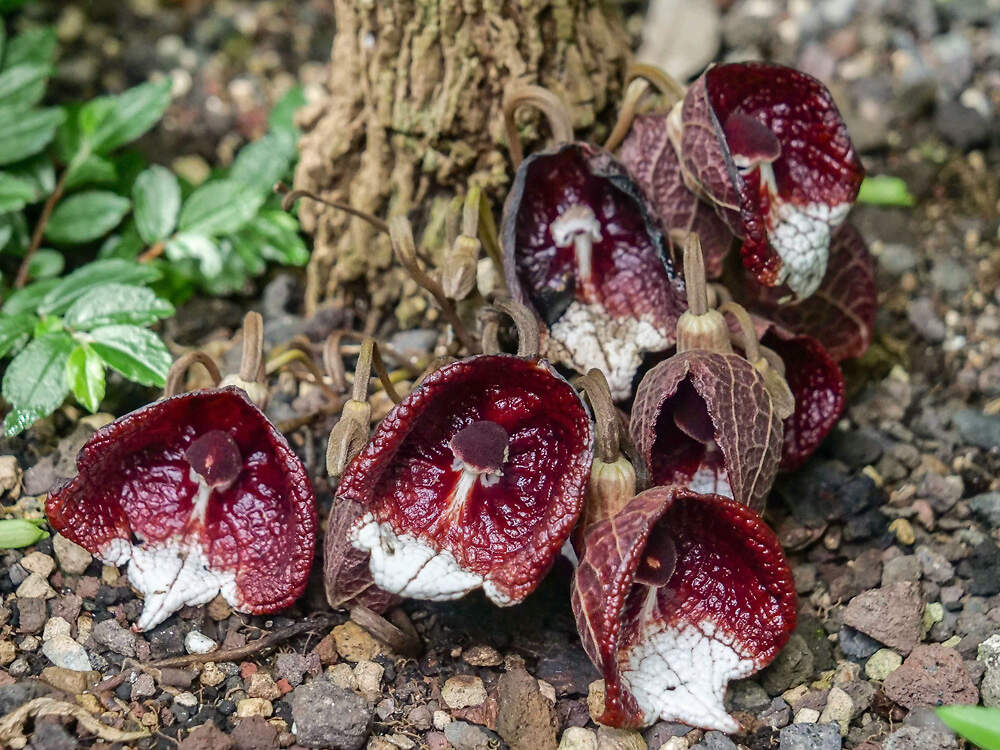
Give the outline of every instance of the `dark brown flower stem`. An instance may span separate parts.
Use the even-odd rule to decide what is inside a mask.
[[[666,109],[668,110],[677,102],[683,99],[687,90],[666,72],[654,66],[643,64],[634,64],[628,71],[626,80],[627,86],[622,106],[615,125],[603,147],[610,152],[619,146],[627,134],[636,115],[638,105],[651,86],[659,91],[659,93],[667,98]]]
[[[66,185],[67,171],[63,171],[58,180],[51,195],[47,199],[34,229],[29,246],[18,270],[14,286],[18,289],[23,288],[28,280],[29,267],[31,259],[40,247],[44,235],[44,231],[50,218],[55,206],[61,198],[65,190]]]
[[[394,403],[399,403],[401,399],[393,384],[380,353],[377,343],[371,337],[367,337],[364,341],[357,361],[353,386],[352,399],[358,401],[367,401],[371,370],[374,369],[384,389]]]
[[[452,302],[445,294],[440,284],[421,268],[416,256],[416,250],[411,225],[405,217],[397,216],[390,219],[388,225],[391,242],[395,256],[416,282],[434,297],[444,316],[452,326],[458,338],[471,354],[478,350],[476,343],[459,317]]]
[[[741,330],[738,343],[743,350],[748,361],[755,364],[761,357],[761,351],[755,328],[748,312],[739,304],[728,300],[717,309],[724,315],[731,314],[737,321]]]
[[[382,232],[388,232],[388,225],[380,219],[342,202],[324,198],[307,190],[300,189],[292,190],[281,181],[274,186],[275,192],[282,195],[282,210],[290,211],[295,202],[301,198],[308,198],[332,208],[338,209],[367,222]]]
[[[184,380],[190,367],[196,363],[202,364],[208,371],[215,386],[218,386],[222,378],[221,374],[215,362],[204,352],[200,350],[194,350],[183,355],[172,364],[168,372],[164,388],[164,397],[173,397],[184,391]]]
[[[577,380],[578,387],[585,393],[594,414],[595,426],[595,455],[602,461],[610,464],[621,458],[621,436],[619,416],[612,399],[606,377],[601,369],[593,368]]]
[[[518,333],[518,345],[517,356],[532,359],[538,359],[540,352],[540,330],[538,321],[533,312],[524,305],[509,298],[497,298],[492,303],[492,307],[508,316],[514,323]]]
[[[240,379],[246,382],[259,381],[263,367],[263,320],[261,315],[254,311],[246,312],[243,323],[243,345],[239,375]]]
[[[504,124],[509,150],[514,167],[518,168],[523,160],[523,149],[515,120],[515,114],[520,107],[526,105],[533,106],[546,116],[555,142],[564,143],[571,141],[573,137],[572,119],[566,106],[555,94],[541,86],[533,85],[515,85],[508,89],[505,95],[503,104]]]

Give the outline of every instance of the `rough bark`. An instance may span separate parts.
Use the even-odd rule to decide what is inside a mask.
[[[299,120],[304,129],[296,185],[382,217],[405,213],[430,236],[440,236],[445,205],[471,183],[483,187],[498,209],[512,172],[504,141],[501,109],[505,87],[512,81],[539,83],[554,91],[570,106],[578,132],[602,131],[616,108],[629,56],[629,40],[616,2],[592,0],[334,0],[337,31],[333,45],[326,98],[303,111]],[[422,299],[415,299],[398,268],[393,269],[389,240],[363,221],[303,200],[300,210],[303,225],[314,237],[315,248],[308,276],[307,303],[310,308],[348,282],[362,280],[376,306],[404,299],[395,312],[402,319],[421,312]],[[547,135],[537,113],[524,111],[518,118],[523,141],[529,146]],[[432,256],[438,243],[425,241]]]

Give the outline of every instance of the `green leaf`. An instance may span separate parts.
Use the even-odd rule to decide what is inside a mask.
[[[0,74],[0,108],[7,108],[22,111],[31,107],[38,103],[44,94],[46,81],[51,72],[50,66],[36,63],[25,63],[4,69]]]
[[[0,165],[19,161],[40,151],[53,139],[56,129],[66,116],[61,108],[41,108],[22,112],[9,109],[0,109],[0,133],[4,134],[0,140]]]
[[[145,287],[111,283],[94,287],[75,301],[66,312],[63,319],[66,326],[78,330],[87,330],[103,326],[120,324],[149,325],[158,319],[168,317],[174,313],[174,308],[168,301],[161,299],[150,289]]]
[[[216,236],[236,231],[257,213],[266,196],[255,193],[234,180],[216,180],[205,183],[195,190],[184,203],[179,220],[180,231],[209,236]]]
[[[51,278],[58,276],[63,271],[65,263],[63,255],[57,251],[47,248],[41,248],[34,253],[29,262],[28,267],[28,277],[33,280]]]
[[[884,175],[864,177],[857,199],[858,203],[865,203],[873,205],[908,207],[915,205],[915,199],[909,191],[905,182],[900,178]]]
[[[27,30],[9,40],[4,61],[4,67],[12,67],[26,63],[43,64],[51,64],[54,59],[57,43],[56,33],[52,27],[42,27]]]
[[[48,532],[36,524],[24,519],[6,519],[0,521],[0,549],[15,549],[30,546],[50,536]]]
[[[275,105],[267,120],[270,130],[287,132],[297,136],[299,130],[294,121],[294,113],[307,103],[303,87],[295,86],[285,93]]]
[[[133,187],[134,215],[137,228],[142,240],[150,245],[167,238],[173,231],[176,225],[181,204],[180,186],[176,177],[171,171],[161,166],[153,165],[138,175]]]
[[[114,164],[107,158],[95,154],[91,154],[85,158],[71,161],[66,171],[66,188],[70,189],[87,184],[94,184],[107,185],[117,181],[117,172]]]
[[[34,339],[11,361],[3,378],[2,395],[14,408],[17,413],[12,421],[10,414],[5,422],[8,436],[15,434],[28,425],[23,422],[29,417],[34,417],[31,422],[51,413],[60,406],[68,393],[65,375],[66,360],[75,344],[66,332],[53,332]]]
[[[20,211],[0,215],[0,250],[5,254],[23,258],[30,241],[26,219]]]
[[[121,232],[108,237],[102,245],[98,253],[98,258],[120,258],[130,260],[134,260],[142,253],[146,246],[139,236],[134,219],[128,221]]]
[[[219,248],[214,241],[204,235],[191,233],[183,233],[172,238],[165,244],[165,255],[172,260],[192,259],[198,262],[201,273],[208,278],[221,273],[223,263],[222,256]]]
[[[4,314],[15,315],[24,312],[30,312],[34,313],[39,306],[42,299],[56,286],[62,281],[58,279],[45,279],[28,285],[21,289],[15,291],[10,294],[0,309]]]
[[[90,333],[91,345],[107,364],[127,378],[144,385],[162,387],[172,361],[170,353],[157,335],[147,329],[129,325],[111,325],[94,329]]]
[[[116,258],[98,260],[81,267],[62,279],[42,298],[37,307],[39,314],[62,314],[80,297],[93,288],[107,283],[136,284],[144,284],[157,280],[162,275],[153,266]]]
[[[82,135],[93,153],[106,154],[118,147],[134,140],[141,136],[160,120],[170,102],[171,79],[166,78],[158,82],[150,82],[131,88],[116,96],[98,98],[89,102],[81,109],[80,116]]]
[[[53,212],[45,228],[44,237],[56,243],[76,244],[88,242],[103,236],[120,223],[122,219],[132,206],[129,200],[112,192],[91,190],[78,193],[59,203]]]
[[[4,357],[11,351],[26,343],[38,321],[38,317],[28,312],[22,312],[12,315],[0,314],[0,358]]]
[[[950,705],[937,707],[935,711],[940,719],[950,728],[963,737],[974,743],[983,750],[1000,750],[1000,709],[966,705]]]
[[[6,43],[6,29],[2,18],[0,18],[0,67],[2,65]]]
[[[294,138],[288,133],[281,132],[270,134],[242,148],[236,158],[229,174],[229,180],[240,184],[253,191],[269,195],[273,187],[289,170],[296,151]]]
[[[253,244],[262,258],[285,265],[301,266],[307,263],[310,256],[306,245],[300,236],[298,223],[291,215],[279,210],[264,210],[236,235]]]
[[[33,189],[33,197],[27,202],[31,203],[39,201],[51,194],[55,187],[55,170],[52,162],[47,154],[38,154],[25,160],[9,166],[7,173],[30,183]]]
[[[5,172],[0,172],[0,213],[18,211],[33,200],[36,194],[35,187],[31,181]]]
[[[69,356],[66,365],[66,378],[70,389],[76,399],[92,413],[98,411],[101,402],[105,396],[106,384],[104,361],[90,345],[83,343],[76,347]]]

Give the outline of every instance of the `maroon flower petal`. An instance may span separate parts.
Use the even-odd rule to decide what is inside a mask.
[[[754,313],[770,319],[791,331],[811,336],[819,341],[835,361],[861,356],[867,349],[873,337],[877,300],[874,265],[866,244],[857,229],[852,224],[844,224],[834,235],[831,247],[829,270],[816,293],[805,299],[783,304],[783,290],[766,287],[747,278],[737,296]]]
[[[316,523],[314,494],[304,467],[284,438],[239,388],[231,387],[179,395],[150,404],[98,430],[77,456],[78,476],[49,496],[45,508],[53,528],[109,564],[128,565],[129,582],[145,596],[145,608],[136,626],[149,630],[183,605],[205,604],[219,593],[238,611],[254,613],[272,612],[289,605],[303,592],[313,558]]]
[[[673,239],[675,235],[681,239],[691,232],[698,234],[704,256],[706,277],[717,278],[722,275],[723,264],[735,240],[726,222],[717,215],[711,204],[700,199],[685,185],[679,160],[669,137],[666,117],[658,115],[639,115],[633,122],[630,132],[623,142],[618,156],[648,198],[661,223],[666,230],[672,258],[678,258],[680,241]]]
[[[639,385],[632,410],[630,432],[637,449],[647,463],[653,484],[683,486],[699,492],[711,492],[729,496],[755,509],[762,508],[777,471],[781,453],[782,427],[762,378],[744,357],[693,350],[672,357],[651,369]]]
[[[611,154],[585,144],[567,144],[550,151],[532,155],[521,164],[504,208],[502,234],[507,285],[515,298],[533,308],[548,327],[544,350],[549,358],[583,373],[596,366],[605,372],[615,398],[628,398],[643,352],[664,350],[673,344],[675,322],[683,309],[683,287],[665,254],[662,234],[651,218],[641,194]]]
[[[791,471],[805,462],[819,446],[832,429],[842,414],[845,403],[845,383],[840,369],[819,342],[810,336],[792,333],[771,323],[760,342],[776,352],[785,364],[785,378],[795,399],[795,412],[784,420],[783,444],[780,471]]]
[[[383,590],[376,586],[370,570],[370,555],[354,547],[349,538],[350,529],[365,512],[361,504],[341,496],[333,504],[326,532],[324,548],[324,577],[327,600],[333,609],[346,609],[356,604],[362,605],[379,614],[400,601],[398,597]]]
[[[553,562],[580,512],[593,452],[593,430],[587,411],[577,393],[546,364],[508,355],[477,356],[446,365],[429,376],[381,422],[368,446],[350,463],[338,487],[338,503],[346,499],[359,503],[366,513],[351,527],[350,538],[356,547],[371,555],[370,567],[375,583],[386,591],[408,597],[441,600],[453,599],[481,586],[489,598],[501,606],[517,603],[533,590]],[[483,427],[483,422],[495,423],[502,431]],[[491,438],[504,444],[485,445]]]
[[[796,623],[796,598],[791,573],[776,537],[755,512],[730,499],[672,487],[658,487],[639,494],[618,516],[594,525],[587,534],[584,555],[573,579],[572,604],[584,649],[605,677],[606,709],[598,721],[611,726],[640,727],[659,720],[684,722],[695,726],[732,732],[738,725],[725,711],[723,700],[727,682],[747,676],[765,667],[785,644]]]
[[[864,172],[832,97],[824,85],[808,75],[780,65],[760,63],[744,63],[713,66],[691,86],[680,111],[680,159],[689,177],[743,241],[742,262],[763,285],[785,284],[803,299],[814,293],[826,271],[831,234],[845,218],[858,193]]]

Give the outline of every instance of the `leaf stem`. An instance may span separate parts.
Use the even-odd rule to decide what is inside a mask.
[[[165,249],[165,242],[161,240],[151,246],[137,257],[137,261],[140,263],[147,263],[162,255]]]
[[[32,257],[40,247],[45,229],[55,206],[61,198],[65,190],[68,170],[63,170],[52,192],[46,201],[35,227],[30,244],[19,268],[14,285],[17,289],[23,288],[28,280],[29,267]]]

